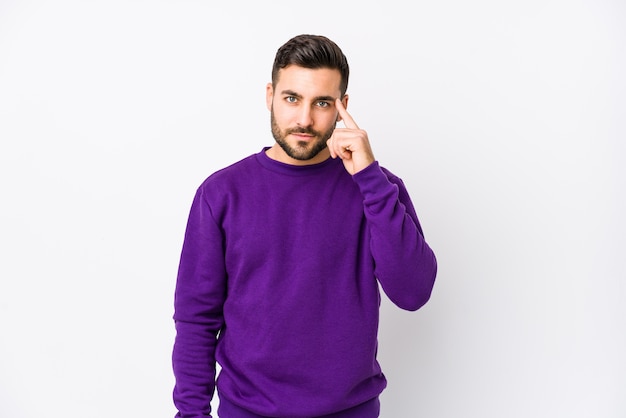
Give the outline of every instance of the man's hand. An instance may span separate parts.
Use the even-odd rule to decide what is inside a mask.
[[[332,158],[340,158],[348,172],[353,175],[365,168],[375,161],[370,145],[367,132],[360,129],[346,109],[340,99],[336,99],[335,104],[338,110],[340,116],[344,123],[345,128],[335,128],[334,132],[327,142],[328,149]]]

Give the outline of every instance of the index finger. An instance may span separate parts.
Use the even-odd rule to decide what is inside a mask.
[[[349,113],[347,111],[343,104],[339,98],[337,98],[336,101],[336,106],[339,113],[339,114],[344,122],[346,128],[353,129],[359,129],[358,125],[356,123]]]

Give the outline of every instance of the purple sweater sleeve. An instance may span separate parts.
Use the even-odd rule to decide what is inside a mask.
[[[371,235],[370,247],[375,261],[375,273],[385,293],[394,304],[403,309],[415,311],[425,304],[429,299],[434,285],[437,269],[435,254],[426,242],[415,210],[404,185],[400,179],[374,162],[365,169],[357,173],[353,177],[364,197],[365,216],[370,227]]]
[[[174,393],[174,403],[180,412],[175,416],[183,418],[208,417],[211,411],[210,404],[214,392],[215,380],[215,351],[217,336],[223,325],[223,303],[226,293],[226,272],[224,258],[223,237],[204,199],[202,189],[198,189],[190,213],[183,246],[175,294],[175,311],[176,337],[172,356],[174,372],[177,377]]]

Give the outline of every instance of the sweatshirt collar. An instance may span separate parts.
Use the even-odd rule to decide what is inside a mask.
[[[301,176],[312,175],[320,172],[328,167],[335,165],[338,162],[329,157],[328,159],[317,164],[305,165],[293,165],[277,161],[267,156],[266,151],[269,147],[264,147],[256,156],[257,161],[265,168],[278,173],[293,176]]]

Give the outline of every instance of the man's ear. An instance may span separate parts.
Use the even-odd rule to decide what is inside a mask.
[[[271,82],[266,85],[266,103],[267,109],[271,111],[272,107],[273,97],[273,87]]]
[[[346,94],[341,100],[342,103],[344,107],[347,111],[347,108],[349,96]],[[341,114],[340,116],[338,113],[336,121],[338,122],[342,120]]]

